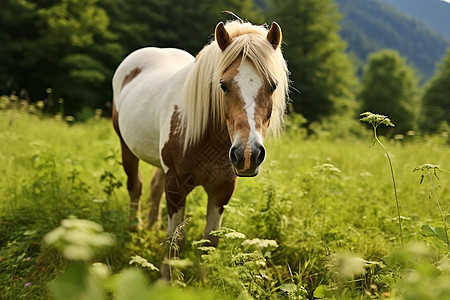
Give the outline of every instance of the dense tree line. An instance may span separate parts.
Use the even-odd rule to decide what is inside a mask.
[[[341,17],[334,0],[286,0],[282,1],[270,0],[84,0],[3,0],[4,4],[0,13],[0,93],[5,94],[15,93],[22,98],[36,100],[47,98],[47,107],[52,108],[52,101],[60,97],[64,98],[66,113],[77,114],[79,119],[92,109],[106,107],[112,96],[110,84],[114,70],[125,56],[136,49],[148,46],[181,48],[195,55],[206,44],[211,40],[215,25],[220,21],[235,18],[224,11],[231,11],[244,19],[257,24],[269,23],[274,19],[282,26],[284,37],[283,50],[291,72],[292,88],[290,94],[293,110],[305,116],[308,125],[329,116],[355,117],[365,107],[376,112],[401,116],[411,112],[414,121],[396,129],[400,132],[416,128],[418,111],[409,107],[418,107],[416,93],[417,80],[414,73],[404,66],[406,62],[395,54],[390,66],[386,55],[381,55],[381,66],[391,68],[388,75],[406,73],[405,77],[374,76],[374,58],[371,59],[362,83],[361,93],[357,93],[358,83],[353,60],[346,53],[346,45],[339,35],[339,21]],[[402,96],[379,102],[368,98],[378,83],[381,88],[387,79],[392,87],[397,85]],[[392,103],[389,111],[376,103]],[[52,98],[47,95],[48,88],[53,88]],[[388,97],[390,93],[385,93],[382,97]],[[430,83],[428,90],[433,90]],[[371,101],[374,105],[368,106]]]
[[[334,0],[305,0],[301,1],[295,0],[288,0],[278,1],[272,0],[272,18],[279,20],[283,26],[285,46],[284,53],[288,60],[291,75],[292,85],[295,89],[291,94],[294,110],[304,115],[309,122],[318,120],[325,116],[346,113],[355,114],[356,105],[353,90],[356,85],[356,77],[350,61],[345,52],[346,46],[338,34],[339,28],[338,22],[340,18]]]
[[[110,19],[106,11],[98,6],[97,0],[55,0],[39,1],[39,4],[26,0],[7,0],[4,7],[0,11],[0,45],[0,88],[3,93],[15,91],[23,97],[29,97],[33,99],[41,99],[48,87],[53,88],[57,96],[61,96],[66,99],[71,112],[79,111],[83,107],[101,107],[110,96],[109,80],[115,65],[122,57],[126,50],[118,42],[116,35],[110,29]]]
[[[230,10],[255,22],[263,22],[262,16],[254,6],[251,0],[231,0],[227,1],[217,0],[196,1],[192,0],[44,0],[37,2],[29,0],[5,0],[0,15],[0,92],[5,93],[15,92],[31,99],[39,99],[45,96],[46,87],[52,87],[55,94],[53,98],[64,97],[68,113],[76,113],[85,108],[103,107],[112,97],[110,82],[113,72],[125,55],[139,48],[147,46],[168,47],[177,47],[195,54],[208,42],[217,22],[231,17],[221,12]]]

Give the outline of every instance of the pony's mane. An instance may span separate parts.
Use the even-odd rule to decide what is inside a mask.
[[[226,126],[223,101],[223,93],[220,87],[220,79],[227,68],[242,54],[242,60],[247,58],[253,62],[259,73],[271,82],[277,82],[278,86],[273,95],[273,107],[269,130],[273,134],[278,134],[282,126],[285,111],[288,88],[288,70],[279,46],[274,52],[273,47],[267,39],[267,28],[237,21],[227,22],[225,27],[232,39],[232,43],[223,51],[219,47],[215,39],[197,55],[195,64],[186,81],[183,93],[184,97],[181,112],[181,123],[184,128],[185,136],[185,148],[190,144],[197,142],[211,125],[221,129]]]

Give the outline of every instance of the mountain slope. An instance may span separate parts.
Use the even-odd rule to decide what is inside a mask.
[[[445,36],[446,38],[450,39],[450,3],[439,0],[382,0],[385,2],[395,7],[400,11],[416,19],[421,21],[429,27]]]
[[[348,51],[354,54],[357,61],[361,64],[365,63],[368,55],[373,52],[386,48],[395,49],[403,56],[407,58],[408,63],[412,64],[419,72],[423,80],[430,78],[434,71],[435,64],[442,58],[445,53],[447,47],[450,47],[450,41],[428,28],[423,23],[413,19],[403,14],[391,6],[379,0],[336,0],[340,11],[343,15],[343,19],[341,22],[341,37],[348,42]]]

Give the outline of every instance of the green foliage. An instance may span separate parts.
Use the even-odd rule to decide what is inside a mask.
[[[282,26],[285,42],[283,50],[288,61],[293,80],[291,96],[294,110],[306,117],[306,123],[300,120],[296,127],[307,125],[310,133],[317,134],[328,133],[331,137],[342,137],[348,133],[361,135],[352,121],[358,106],[354,95],[358,83],[354,74],[355,64],[364,64],[367,53],[384,48],[396,48],[428,76],[432,71],[428,70],[449,44],[423,28],[416,22],[403,20],[398,14],[392,13],[384,6],[372,1],[338,1],[343,13],[349,16],[341,21],[333,0],[312,1],[226,0],[207,0],[203,1],[185,0],[54,0],[39,1],[23,0],[4,0],[0,14],[0,88],[3,94],[11,94],[29,102],[37,100],[45,104],[44,113],[61,113],[76,116],[77,120],[86,121],[96,108],[102,108],[106,113],[110,113],[112,95],[110,81],[114,71],[125,55],[139,48],[148,46],[181,48],[195,55],[211,39],[215,25],[219,22],[235,18],[229,11],[244,19],[259,24],[275,20]],[[433,132],[447,126],[441,111],[447,111],[441,100],[431,100],[432,106],[424,99],[422,123],[426,132]],[[402,127],[411,127],[408,120],[397,119],[397,111],[411,112],[410,106],[418,104],[410,101],[406,104],[398,101],[393,112],[374,108],[367,108],[391,115],[395,122],[399,124],[396,130],[403,131]],[[356,53],[350,58],[345,52],[346,46],[337,33],[342,24],[341,35],[350,43],[350,51]],[[352,30],[363,28],[371,35],[370,41],[364,33]],[[411,28],[418,32],[417,36],[409,33]],[[53,88],[51,95],[45,92],[48,87]],[[387,42],[377,40],[379,35]],[[411,85],[411,94],[416,89]],[[57,99],[65,99],[62,104]],[[334,120],[329,122],[328,115]]]
[[[332,0],[316,1],[312,0],[302,1],[289,0],[285,1],[271,1],[270,16],[282,25],[283,38],[286,45],[283,50],[285,56],[288,62],[291,75],[292,85],[299,93],[293,91],[290,96],[293,101],[294,111],[303,115],[309,123],[334,114],[351,116],[355,112],[356,104],[353,91],[357,81],[355,77],[353,68],[345,51],[346,45],[340,38],[338,34],[339,27],[338,23],[340,16],[335,5]]]
[[[425,299],[430,300],[445,299],[449,298],[450,292],[449,286],[447,283],[450,278],[449,273],[449,265],[448,256],[439,257],[437,252],[421,243],[413,242],[406,245],[405,249],[400,251],[396,251],[386,259],[391,263],[405,266],[409,271],[405,276],[403,280],[395,284],[394,295],[400,299],[413,300]]]
[[[101,249],[114,244],[114,240],[112,236],[104,233],[101,225],[92,221],[86,220],[82,220],[72,217],[72,218],[61,220],[61,226],[48,233],[44,237],[44,241],[48,244],[57,248],[63,253],[64,257],[70,260],[90,261],[94,256],[96,250]]]
[[[433,178],[430,172],[432,169],[436,179],[439,180],[437,173],[439,171],[443,171],[449,173],[449,172],[441,169],[439,165],[428,164],[424,164],[414,168],[413,172],[421,171],[427,174],[430,180],[431,186],[433,191],[433,195],[438,207],[441,218],[442,219],[443,227],[437,227],[433,228],[428,224],[424,224],[422,227],[422,233],[426,236],[431,236],[436,239],[437,237],[438,245],[440,241],[450,249],[450,242],[447,231],[448,231],[448,225],[443,214],[436,192],[436,188],[434,183]],[[422,174],[420,183],[423,183],[424,175]]]
[[[430,80],[425,88],[422,100],[422,104],[420,117],[421,129],[429,133],[435,133],[443,129],[444,124],[450,124],[450,118],[448,112],[450,109],[450,87],[448,83],[450,79],[450,50],[448,50],[446,55],[442,62],[438,66],[435,74],[431,80]]]
[[[109,120],[100,119],[71,124],[30,111],[28,104],[18,99],[11,101],[2,97],[0,103],[10,108],[0,112],[0,172],[8,175],[0,177],[0,292],[4,299],[150,299],[304,299],[323,298],[346,299],[379,299],[389,297],[399,299],[448,299],[449,258],[440,214],[434,201],[425,201],[430,192],[418,184],[418,174],[411,171],[414,166],[422,166],[434,176],[435,168],[442,188],[436,188],[444,217],[448,223],[449,206],[447,186],[450,178],[436,167],[450,165],[448,145],[440,142],[440,136],[427,138],[407,137],[402,142],[383,139],[395,161],[399,196],[402,200],[402,220],[405,243],[405,250],[399,250],[397,220],[392,202],[392,186],[385,180],[389,170],[381,167],[386,160],[375,151],[367,151],[367,141],[353,137],[331,139],[326,135],[308,139],[294,128],[278,139],[265,141],[268,156],[258,177],[249,180],[240,178],[233,197],[225,209],[223,227],[216,231],[221,238],[218,248],[211,247],[202,238],[206,212],[206,194],[198,188],[187,199],[186,215],[190,218],[183,228],[186,232],[185,247],[178,259],[170,261],[177,281],[172,285],[160,284],[158,268],[164,260],[165,230],[145,230],[129,233],[127,220],[128,196],[124,186],[115,186],[115,182],[125,182],[126,178],[119,163],[119,144]],[[95,254],[86,261],[74,261],[64,255],[65,246],[77,246],[81,243]],[[44,236],[62,225],[58,237],[58,249],[45,243]],[[106,248],[97,247],[103,235],[115,238],[115,244]],[[144,182],[149,182],[154,168],[141,164]],[[368,114],[369,120],[385,122],[386,118]],[[432,158],[436,165],[423,164],[424,158]],[[75,224],[65,221],[72,215],[77,217]],[[144,198],[148,197],[148,185],[144,184]],[[148,204],[143,202],[143,213],[148,212]],[[103,190],[109,186],[112,190],[111,196]],[[163,203],[164,219],[167,211]]]
[[[76,47],[81,47],[88,46],[94,43],[94,36],[98,34],[104,34],[107,30],[109,23],[109,19],[105,11],[96,6],[98,0],[85,0],[79,1],[65,0],[55,1],[53,6],[39,9],[38,13],[41,18],[46,21],[48,28],[46,32],[46,38],[53,43],[60,43],[63,45],[70,45]]]
[[[46,87],[53,87],[55,98],[65,98],[65,111],[71,114],[78,114],[86,107],[91,109],[108,108],[112,98],[110,81],[115,70],[124,56],[139,48],[150,46],[159,47],[174,47],[186,50],[194,55],[201,50],[203,46],[209,42],[215,26],[220,21],[234,18],[223,11],[232,11],[243,18],[261,24],[264,19],[259,9],[255,7],[252,0],[241,1],[229,0],[214,1],[174,0],[157,1],[153,0],[54,0],[35,2],[27,0],[6,0],[0,13],[0,43],[5,46],[0,49],[0,89],[3,93],[26,94],[27,99],[43,99]],[[58,110],[58,104],[50,99],[46,99],[46,104],[54,114]]]
[[[131,260],[130,260],[129,264],[135,264],[147,269],[149,269],[155,271],[159,271],[159,269],[145,259],[137,255],[133,256],[131,256]]]
[[[416,126],[417,110],[417,80],[411,67],[407,66],[404,59],[400,57],[396,51],[390,50],[384,50],[374,54],[369,57],[369,64],[365,72],[363,77],[361,90],[358,97],[362,103],[362,107],[363,111],[377,111],[383,114],[388,114],[398,126],[394,130],[398,133],[405,133],[410,130],[414,130]]]
[[[98,6],[98,0],[85,0],[81,1],[65,0],[54,0],[37,3],[28,0],[14,1],[7,0],[7,6],[2,11],[2,18],[0,42],[8,46],[0,50],[0,89],[9,93],[19,94],[22,90],[26,95],[25,99],[43,99],[44,95],[43,91],[48,87],[54,87],[54,93],[57,98],[63,97],[67,99],[66,104],[68,112],[72,114],[79,111],[83,106],[98,107],[103,107],[106,101],[110,101],[112,94],[110,90],[110,79],[118,61],[123,57],[124,48],[115,42],[116,38],[109,30],[109,18],[105,10]],[[46,98],[46,104],[54,112],[58,111],[58,104]]]

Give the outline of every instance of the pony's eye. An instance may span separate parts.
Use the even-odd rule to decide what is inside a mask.
[[[273,93],[277,88],[278,84],[276,82],[272,82],[271,85],[271,92]]]
[[[220,83],[220,87],[223,91],[223,92],[227,93],[229,89],[228,88],[227,84],[225,82],[221,81]]]

